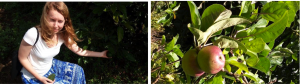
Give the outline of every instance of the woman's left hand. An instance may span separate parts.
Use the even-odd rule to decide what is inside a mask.
[[[107,57],[107,54],[108,50],[103,51],[101,52],[102,54],[103,55],[99,57],[106,58],[113,58],[111,57]]]

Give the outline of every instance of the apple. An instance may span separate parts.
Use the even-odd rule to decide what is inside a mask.
[[[216,46],[207,46],[203,48],[199,51],[197,58],[197,61],[201,69],[205,72],[211,74],[215,74],[217,73],[224,67],[225,63],[225,58],[220,48]]]
[[[196,49],[192,49],[187,51],[182,59],[182,66],[183,70],[187,75],[191,76],[198,77],[204,74],[204,71],[201,70],[197,62],[197,51]]]

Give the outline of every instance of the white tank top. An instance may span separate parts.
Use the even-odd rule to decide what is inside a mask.
[[[65,42],[58,35],[58,42],[56,46],[49,48],[45,42],[41,37],[41,33],[39,32],[38,40],[35,45],[36,46],[33,46],[28,57],[29,62],[30,62],[33,67],[33,68],[38,74],[42,76],[46,74],[50,69],[52,65],[52,63],[53,57],[54,57],[59,53],[61,45]],[[35,43],[37,36],[37,31],[34,26],[33,28],[30,28],[25,34],[23,38],[25,42],[26,42],[31,45],[33,45]],[[26,79],[36,78],[34,76],[23,67],[21,71]]]

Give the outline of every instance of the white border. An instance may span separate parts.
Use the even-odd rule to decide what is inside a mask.
[[[151,1],[149,0],[148,3],[148,55],[147,53],[148,59],[148,77],[147,75],[148,79],[148,84],[151,84]]]

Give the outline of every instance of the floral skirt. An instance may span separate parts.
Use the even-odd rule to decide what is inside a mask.
[[[49,75],[54,74],[56,75],[54,84],[86,84],[85,76],[84,73],[83,69],[79,65],[72,63],[62,61],[55,59],[53,59],[52,67],[51,68],[44,76],[44,77],[48,77]],[[26,79],[22,74],[22,81],[26,84],[32,84],[41,83],[38,79],[34,78],[30,79]]]

